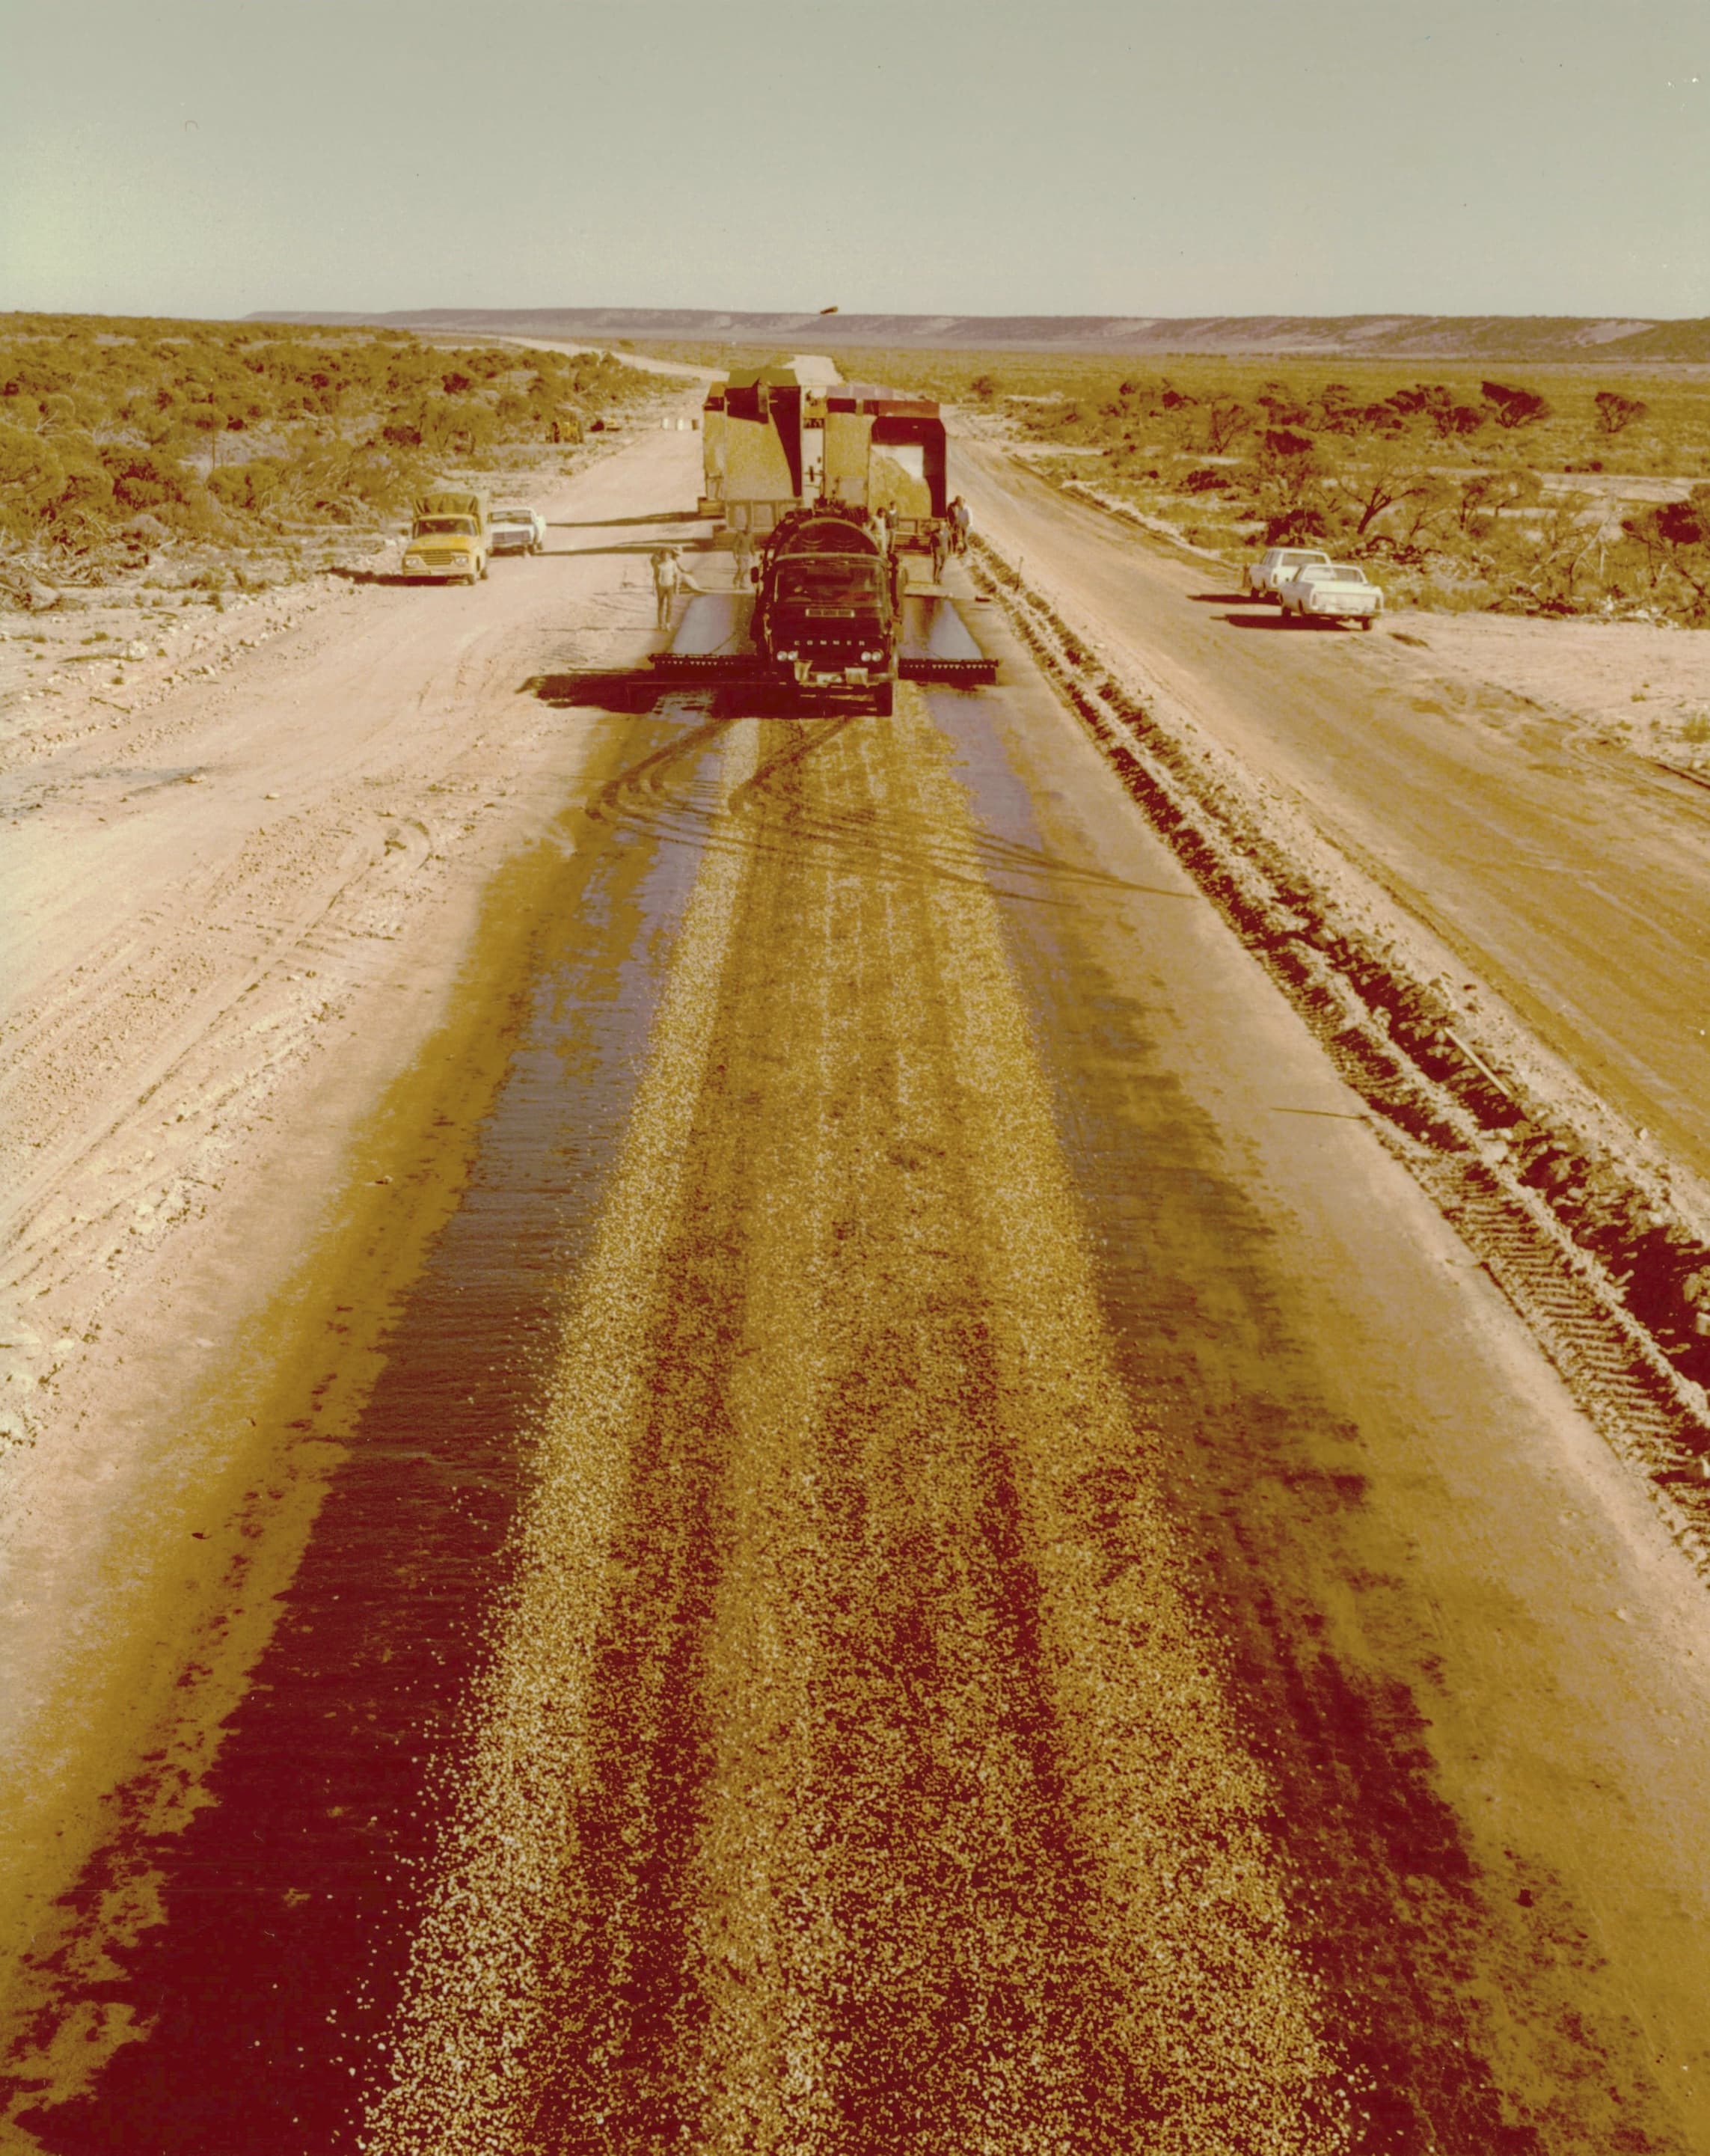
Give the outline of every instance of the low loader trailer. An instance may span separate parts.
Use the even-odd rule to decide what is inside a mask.
[[[800,354],[786,364],[734,368],[710,386],[702,414],[704,476],[698,513],[722,525],[727,542],[742,535],[756,547],[793,516],[811,506],[860,509],[884,526],[888,550],[937,567],[954,542],[948,515],[947,434],[938,403],[872,383],[845,382],[829,357]]]

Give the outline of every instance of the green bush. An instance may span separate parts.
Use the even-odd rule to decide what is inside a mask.
[[[1024,442],[1082,453],[1037,468],[1060,482],[1096,474],[1100,488],[1145,513],[1182,523],[1218,499],[1220,519],[1192,526],[1233,559],[1265,533],[1307,537],[1378,560],[1399,590],[1430,592],[1432,603],[1527,609],[1643,607],[1686,621],[1710,621],[1710,543],[1693,541],[1687,518],[1632,516],[1641,538],[1610,539],[1608,493],[1574,499],[1560,475],[1600,471],[1605,489],[1624,474],[1710,479],[1710,380],[1684,373],[1624,377],[1592,364],[1579,373],[1553,368],[1546,387],[1487,381],[1472,365],[1445,365],[1432,380],[1389,361],[1301,358],[1278,377],[1274,360],[1180,357],[1162,380],[1137,376],[1132,360],[1004,352],[1005,417]],[[969,400],[976,378],[995,375],[995,353],[864,352],[860,375],[948,401]],[[1245,454],[1222,490],[1198,477],[1220,453],[1211,433],[1225,410],[1249,417],[1230,445]],[[729,355],[682,350],[676,357],[716,362]]]
[[[188,506],[198,480],[173,458],[157,450],[140,450],[121,447],[104,451],[101,458],[110,478],[116,504],[121,509],[156,511]]]
[[[177,536],[254,540],[287,519],[360,524],[397,508],[436,462],[485,462],[506,444],[580,439],[583,415],[654,392],[647,378],[615,359],[479,346],[449,351],[401,331],[12,315],[0,319],[0,540],[82,552],[122,533],[141,533],[154,545]]]
[[[212,473],[207,482],[208,491],[226,507],[235,511],[254,512],[264,511],[278,498],[286,477],[286,467],[276,459],[256,458],[242,464],[228,465]]]

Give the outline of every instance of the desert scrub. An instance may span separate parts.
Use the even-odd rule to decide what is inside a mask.
[[[1456,610],[1475,606],[1544,613],[1630,613],[1695,623],[1710,621],[1710,490],[1693,482],[1710,457],[1710,383],[1663,378],[1635,382],[1553,367],[1539,382],[1456,367],[1434,379],[1386,364],[1183,360],[1158,375],[1095,360],[1039,359],[1008,354],[997,403],[1019,440],[1059,454],[1036,462],[1047,477],[1081,480],[1235,561],[1255,542],[1315,542],[1368,562],[1399,598]],[[917,355],[886,355],[891,378],[955,399],[954,367]],[[1622,491],[1621,480],[1666,480],[1672,501]],[[972,372],[998,373],[971,356],[963,362],[964,402]]]
[[[0,579],[9,559],[50,581],[75,563],[96,572],[170,549],[203,545],[232,554],[302,530],[372,530],[448,462],[478,470],[506,453],[575,442],[614,407],[658,395],[657,384],[607,355],[578,357],[506,346],[444,347],[394,331],[14,315],[0,318]]]

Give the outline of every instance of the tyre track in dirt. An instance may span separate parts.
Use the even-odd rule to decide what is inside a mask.
[[[340,585],[259,648],[234,649],[228,679],[177,684],[162,700],[78,732],[52,727],[9,743],[8,788],[40,797],[14,844],[7,874],[8,992],[0,1030],[0,1312],[10,1382],[0,1408],[0,1472],[28,1483],[42,1465],[28,1455],[59,1423],[114,1307],[210,1209],[232,1171],[266,1142],[268,1122],[376,997],[390,998],[411,935],[437,906],[455,901],[492,846],[541,834],[526,785],[562,759],[562,723],[517,685],[545,663],[565,663],[614,634],[632,650],[644,641],[647,605],[625,556],[515,562],[475,593]],[[644,440],[578,477],[573,500],[623,516],[656,470],[683,460],[675,440]]]

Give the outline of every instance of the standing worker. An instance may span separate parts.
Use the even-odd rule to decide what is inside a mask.
[[[972,515],[963,498],[958,495],[950,502],[948,513],[952,531],[953,550],[958,555],[966,554]]]
[[[752,540],[747,529],[739,526],[735,531],[733,542],[733,583],[738,590],[747,590],[750,583],[749,572],[753,552]]]
[[[670,627],[674,600],[682,582],[682,576],[675,550],[669,548],[659,548],[651,555],[651,562],[656,602],[656,625],[662,629]]]

